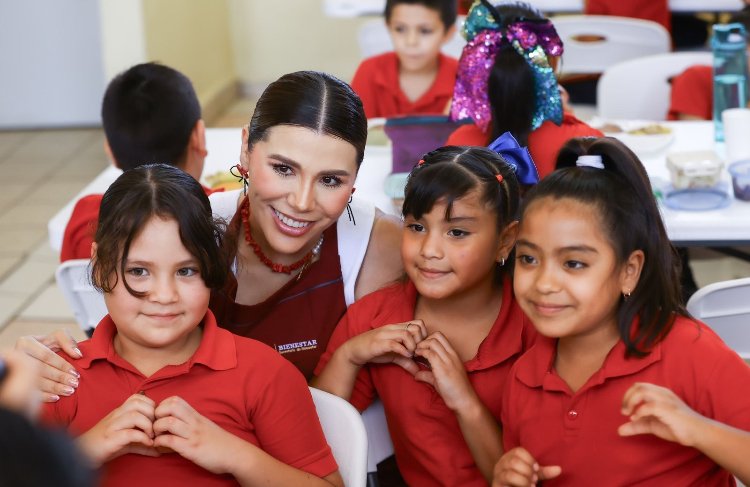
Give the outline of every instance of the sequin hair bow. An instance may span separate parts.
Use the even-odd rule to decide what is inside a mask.
[[[520,146],[516,140],[510,132],[505,132],[490,144],[488,148],[498,153],[513,169],[519,184],[530,185],[538,184],[539,178],[537,169],[527,148]]]
[[[560,126],[563,117],[562,102],[555,74],[547,59],[547,55],[560,56],[563,52],[563,45],[552,23],[546,19],[517,19],[502,29],[497,19],[498,13],[487,0],[476,0],[470,10],[461,32],[467,41],[460,57],[451,110],[451,120],[471,119],[485,132],[491,121],[491,110],[488,93],[488,79],[497,54],[504,43],[509,43],[533,70],[536,98],[531,130],[535,130],[546,120],[550,120]]]

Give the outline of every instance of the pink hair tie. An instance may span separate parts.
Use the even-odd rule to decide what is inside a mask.
[[[499,183],[502,183],[504,179],[502,175],[502,174],[497,173],[499,174],[494,175]]]

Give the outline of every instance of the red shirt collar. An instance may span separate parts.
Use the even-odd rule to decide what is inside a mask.
[[[194,364],[202,364],[214,370],[228,370],[237,367],[237,354],[234,337],[230,332],[219,328],[212,312],[208,310],[201,324],[203,333],[199,347],[190,359],[182,364],[165,367],[153,375],[168,375],[172,376],[187,372]],[[135,368],[116,353],[113,340],[117,332],[115,325],[110,316],[106,315],[97,326],[91,339],[80,344],[84,357],[76,361],[76,366],[87,370],[96,360],[106,360],[116,366],[141,374]]]
[[[567,392],[569,389],[554,371],[554,360],[556,355],[557,339],[539,336],[535,344],[517,363],[517,376],[520,381],[529,387],[541,387],[546,390],[562,390]],[[610,378],[632,375],[661,360],[662,352],[662,346],[661,342],[655,345],[649,354],[644,357],[625,357],[625,343],[619,340],[608,354],[602,366],[586,383],[578,392],[603,383]]]
[[[476,356],[464,363],[468,372],[487,369],[504,362],[524,351],[524,341],[523,334],[524,326],[531,326],[512,294],[512,282],[508,279],[504,279],[502,289],[503,296],[501,308],[496,320],[485,339],[480,343]],[[407,321],[414,318],[414,312],[416,304],[417,292],[413,283],[409,280],[404,286],[404,300],[405,306],[398,307],[393,314],[394,322]]]
[[[421,104],[426,102],[425,95],[430,95],[429,100],[445,96],[453,96],[455,81],[455,73],[451,71],[450,62],[450,58],[443,53],[439,53],[438,62],[438,72],[434,83],[419,99],[414,101],[413,104]],[[386,91],[391,91],[395,90],[403,95],[400,88],[399,81],[399,62],[397,54],[394,52],[385,53],[385,61],[383,64],[383,69],[378,71],[374,75],[374,82]]]

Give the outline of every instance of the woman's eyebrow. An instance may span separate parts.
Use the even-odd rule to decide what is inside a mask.
[[[302,168],[302,165],[294,160],[280,154],[270,154],[268,157],[282,163],[290,166],[298,170]],[[341,176],[350,176],[351,172],[341,169],[332,169],[328,170],[323,170],[319,172],[319,174]]]

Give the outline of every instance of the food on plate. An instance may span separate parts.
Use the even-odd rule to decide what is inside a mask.
[[[657,124],[649,124],[636,129],[628,130],[627,133],[631,135],[664,135],[669,134],[673,131],[670,128],[663,125]]]

